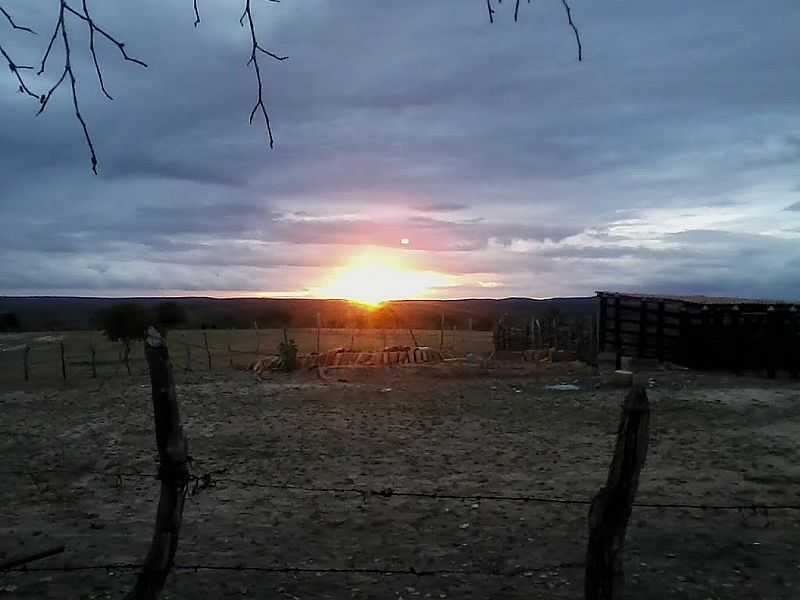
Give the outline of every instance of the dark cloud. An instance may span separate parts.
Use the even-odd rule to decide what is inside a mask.
[[[128,51],[148,61],[148,70],[120,61],[114,46],[100,45],[100,59],[114,103],[101,96],[78,22],[71,27],[81,103],[101,161],[99,178],[90,175],[84,143],[65,89],[42,116],[33,118],[37,105],[19,94],[9,73],[0,76],[0,211],[2,215],[0,293],[58,290],[282,291],[312,289],[325,269],[359,252],[398,252],[421,268],[440,269],[461,279],[441,293],[483,295],[585,294],[598,287],[745,295],[800,295],[796,174],[800,160],[798,38],[790,24],[800,17],[800,7],[791,0],[774,0],[767,12],[758,0],[733,3],[714,0],[679,9],[669,3],[604,4],[575,0],[572,6],[584,38],[585,62],[576,62],[574,41],[558,2],[525,4],[518,25],[505,9],[491,27],[481,2],[379,3],[363,0],[332,4],[307,0],[255,6],[263,45],[291,56],[290,61],[261,63],[278,148],[268,150],[262,122],[246,123],[256,92],[246,33],[238,26],[238,10],[222,0],[202,1],[203,21],[196,30],[190,5],[146,0],[135,3],[94,3],[95,18],[126,41]],[[16,2],[17,19],[45,33],[53,26],[52,6]],[[47,36],[14,36],[3,39],[21,61],[36,64]],[[31,81],[39,90],[53,80],[61,57],[55,53],[52,72]]]

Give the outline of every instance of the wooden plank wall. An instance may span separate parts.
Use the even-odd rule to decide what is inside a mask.
[[[598,343],[601,352],[613,351],[620,355],[656,359],[699,369],[723,369],[739,372],[746,370],[762,371],[772,378],[779,371],[787,371],[795,377],[800,369],[800,314],[795,307],[788,305],[745,304],[735,305],[705,305],[668,299],[648,298],[611,294],[600,294],[598,311],[599,321]]]

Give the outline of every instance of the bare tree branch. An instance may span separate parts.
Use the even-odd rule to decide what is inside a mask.
[[[281,61],[286,60],[289,56],[280,56],[264,49],[259,43],[257,39],[251,5],[251,0],[245,0],[245,7],[240,20],[240,25],[244,26],[244,24],[246,18],[251,37],[251,53],[250,58],[247,63],[248,66],[252,64],[255,71],[258,85],[258,98],[250,114],[249,121],[251,126],[256,113],[260,110],[264,118],[268,136],[270,148],[274,148],[274,140],[269,117],[263,98],[263,84],[257,52],[261,52],[276,60]]]
[[[567,1],[568,0],[562,0],[562,3],[566,11],[568,19],[568,22],[573,31],[575,35],[576,40],[578,49],[578,62],[582,61],[582,45],[580,35],[578,30],[573,21],[572,16],[571,9]]]
[[[113,100],[113,98],[106,89],[101,69],[100,68],[97,57],[94,44],[95,36],[95,28],[91,19],[87,5],[86,0],[82,0],[82,5],[84,14],[90,27],[90,52],[92,56],[95,68],[101,88],[102,92],[109,100]]]
[[[196,27],[199,25],[201,20],[200,17],[198,6],[198,1],[194,0],[193,5],[195,17],[194,26]]]
[[[17,25],[12,16],[3,8],[5,7],[0,6],[0,13],[5,16],[8,21],[13,29],[27,32],[36,35],[35,31],[27,27]]]
[[[19,70],[31,70],[33,67],[16,64],[2,46],[0,44],[0,53],[7,61],[9,69],[17,79],[19,84],[19,91],[28,95],[34,98],[40,98],[37,94],[31,91],[20,74]]]
[[[0,53],[6,59],[9,69],[16,78],[19,84],[19,92],[38,99],[38,95],[32,92],[22,77],[20,70],[32,70],[32,67],[18,64],[14,61],[5,49],[0,44]],[[31,34],[36,35],[35,31],[27,27],[18,25],[7,11],[0,5],[0,13],[5,16],[12,28],[12,29],[26,32]]]
[[[569,26],[572,28],[575,36],[578,50],[578,62],[582,61],[582,44],[579,31],[573,20],[571,8],[567,0],[561,0],[563,6],[566,12]],[[492,5],[491,0],[487,0],[487,7],[490,23],[494,23],[495,10]],[[519,18],[519,14],[520,0],[515,0],[514,13],[513,17],[515,22],[518,22]],[[498,4],[502,4],[502,0],[497,0]],[[532,0],[527,0],[528,4],[530,4]]]
[[[58,19],[44,54],[37,74],[41,75],[45,72],[51,52],[60,33],[64,50],[64,65],[61,75],[45,94],[39,96],[40,107],[37,114],[41,114],[47,107],[52,96],[65,80],[69,77],[72,99],[76,117],[82,128],[86,142],[90,152],[90,158],[93,171],[96,175],[98,162],[94,145],[89,132],[88,127],[80,108],[77,91],[77,82],[71,60],[71,49],[66,22],[66,14],[70,13],[88,25],[90,39],[89,48],[102,92],[109,99],[113,99],[106,87],[96,51],[95,42],[95,34],[100,35],[115,45],[125,60],[147,68],[147,63],[128,55],[124,44],[95,23],[90,13],[86,0],[82,0],[82,12],[77,11],[65,0],[60,0]]]

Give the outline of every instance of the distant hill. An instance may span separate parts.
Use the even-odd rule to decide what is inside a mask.
[[[594,313],[594,297],[534,299],[527,298],[394,301],[373,309],[343,300],[244,298],[223,299],[199,297],[157,298],[7,297],[0,297],[0,313],[15,314],[23,330],[67,330],[96,328],[94,318],[98,311],[118,303],[136,302],[150,309],[165,301],[175,302],[187,312],[189,328],[250,328],[256,321],[261,328],[289,326],[294,327],[315,327],[318,313],[324,327],[391,327],[438,328],[442,312],[448,328],[454,325],[460,329],[467,327],[471,318],[473,329],[489,330],[503,314],[512,320],[523,322],[533,317],[540,318],[557,309],[564,320],[589,316]]]

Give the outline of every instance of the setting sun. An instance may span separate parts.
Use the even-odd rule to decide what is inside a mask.
[[[419,270],[409,267],[396,257],[374,252],[355,258],[347,265],[338,269],[328,282],[316,291],[315,295],[328,298],[339,298],[374,306],[389,300],[426,297],[432,289],[448,285],[448,279],[443,275],[428,271]]]

